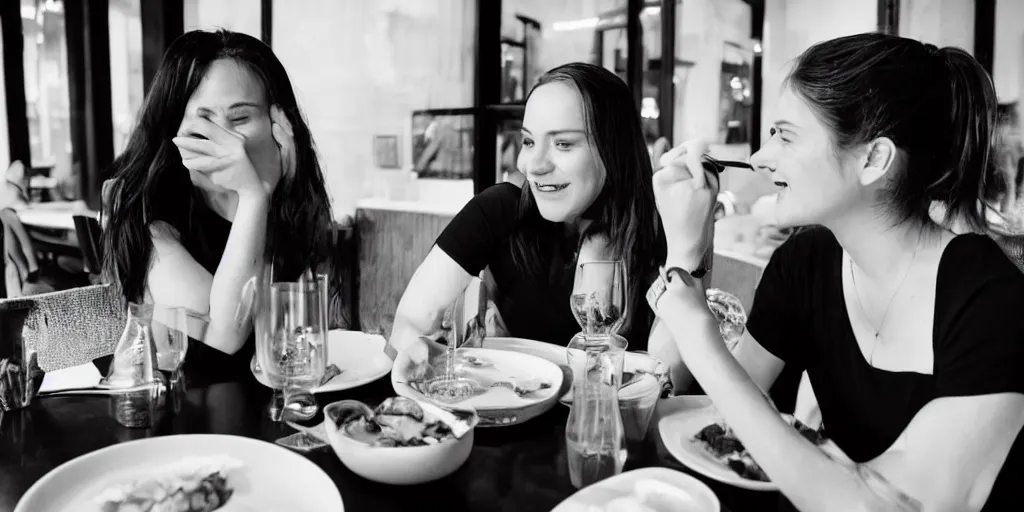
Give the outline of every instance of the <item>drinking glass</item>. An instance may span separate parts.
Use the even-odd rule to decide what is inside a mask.
[[[153,306],[152,329],[157,356],[157,365],[159,370],[172,373],[180,368],[186,357],[190,339],[202,342],[205,338],[205,334],[209,323],[208,315],[196,312],[187,308],[166,306],[157,304]]]
[[[452,403],[460,401],[479,393],[482,389],[480,383],[460,370],[457,360],[457,350],[467,342],[472,324],[476,322],[476,309],[468,312],[464,294],[460,294],[446,312],[442,321],[442,329],[446,343],[446,354],[443,371],[436,377],[424,383],[427,394],[440,401]]]
[[[609,335],[617,333],[624,323],[627,313],[625,267],[621,259],[612,261],[592,261],[579,263],[576,269],[573,289],[570,302],[571,310],[582,330],[583,335],[588,338],[605,338]]]
[[[317,413],[317,405],[312,390],[320,383],[326,368],[326,332],[323,328],[326,305],[322,303],[322,296],[318,281],[302,281],[273,283],[269,286],[269,329],[263,352],[266,357],[261,359],[262,369],[273,382],[283,383],[285,411],[302,420],[311,419]]]

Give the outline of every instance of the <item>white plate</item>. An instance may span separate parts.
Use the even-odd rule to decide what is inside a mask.
[[[314,389],[314,393],[323,393],[341,391],[358,387],[377,380],[391,371],[393,361],[384,352],[386,341],[382,336],[363,333],[358,331],[333,330],[328,332],[328,342],[329,364],[336,364],[342,372],[323,385]],[[269,381],[264,373],[255,371],[256,360],[254,356],[250,366],[252,373],[261,384],[270,387]]]
[[[238,436],[197,434],[165,436],[126,442],[107,447],[71,460],[54,469],[33,485],[17,504],[15,512],[75,512],[98,509],[91,503],[96,495],[112,485],[131,480],[138,475],[163,465],[174,463],[184,457],[198,457],[225,455],[241,461],[244,465],[228,478],[236,488],[233,495],[218,512],[241,512],[269,510],[286,510],[298,512],[343,511],[344,507],[337,486],[320,468],[302,456],[270,443]]]
[[[501,387],[488,387],[487,391],[456,403],[460,406],[469,406],[476,410],[480,418],[479,426],[501,426],[522,423],[549,410],[556,401],[563,384],[563,372],[557,365],[539,357],[523,353],[482,348],[461,348],[458,353],[460,358],[474,358],[486,365],[482,367],[465,366],[463,371],[470,377],[474,378],[486,385],[499,381],[522,382],[537,379],[551,386],[521,397],[509,389]],[[427,401],[438,402],[420,390],[422,382],[411,382],[405,372],[412,368],[406,352],[402,351],[397,356],[391,378],[394,390],[400,396]]]
[[[691,496],[695,502],[693,507],[684,509],[685,512],[719,512],[720,502],[714,493],[702,482],[682,472],[666,468],[656,467],[649,467],[629,471],[583,488],[555,507],[551,512],[586,512],[592,507],[599,507],[616,498],[633,494],[633,488],[637,481],[647,479],[659,481],[682,490]]]
[[[761,482],[743,478],[727,466],[719,462],[706,452],[700,444],[692,441],[695,435],[708,425],[722,418],[706,396],[680,396],[670,399],[674,411],[662,415],[658,423],[661,438],[668,452],[681,463],[707,477],[736,487],[761,491],[778,491],[777,485],[771,482]]]
[[[511,351],[533,355],[547,360],[563,368],[567,379],[572,379],[572,372],[568,365],[566,347],[539,341],[512,337],[488,337],[483,340],[482,347],[487,348]],[[632,373],[639,369],[653,370],[659,363],[657,359],[650,355],[645,353],[627,351],[623,364],[623,371]],[[643,391],[643,389],[634,385],[623,389],[619,395],[619,400],[636,400],[636,391]],[[558,400],[565,405],[570,405],[573,400],[571,380],[567,380],[565,390]]]

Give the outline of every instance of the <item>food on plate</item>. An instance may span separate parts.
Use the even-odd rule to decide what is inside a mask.
[[[742,477],[751,480],[766,482],[771,480],[749,454],[744,446],[729,426],[720,420],[705,427],[693,437],[692,441],[701,445],[708,454],[721,463],[727,466]],[[789,423],[802,435],[817,446],[824,444],[827,440],[820,430],[811,429],[795,418],[787,414],[783,414],[783,418]]]
[[[235,490],[229,481],[230,473],[242,467],[242,462],[227,456],[209,456],[183,459],[158,471],[145,478],[140,478],[108,488],[98,495],[95,500],[102,512],[209,512],[219,509],[229,501]]]
[[[342,370],[336,365],[332,363],[326,366],[324,374],[320,382],[320,386],[324,386],[331,380],[342,373]]]
[[[587,512],[703,512],[700,501],[685,490],[664,482],[647,478],[636,481],[631,494],[612,499],[602,506],[591,506]]]
[[[460,437],[471,428],[468,419],[461,417],[455,412],[447,419],[436,417],[428,413],[414,400],[402,397],[393,397],[385,400],[372,412],[366,406],[358,407],[331,409],[331,419],[348,437],[375,447],[398,447],[431,445]]]

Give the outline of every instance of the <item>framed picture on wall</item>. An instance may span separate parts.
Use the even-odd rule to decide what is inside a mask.
[[[400,169],[399,150],[399,143],[397,135],[374,135],[374,158],[375,164],[378,168],[389,169]]]

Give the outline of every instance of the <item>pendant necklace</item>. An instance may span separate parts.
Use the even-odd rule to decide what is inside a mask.
[[[874,331],[874,339],[868,359],[869,365],[873,366],[873,357],[880,340],[880,336],[889,312],[895,298],[902,288],[908,276],[919,249],[921,237],[920,236],[911,259],[898,286],[892,295],[884,311],[879,326],[875,327],[870,317],[867,313],[860,296],[856,281],[852,257],[847,254],[849,264],[851,279],[858,305],[865,319],[871,326]]]

